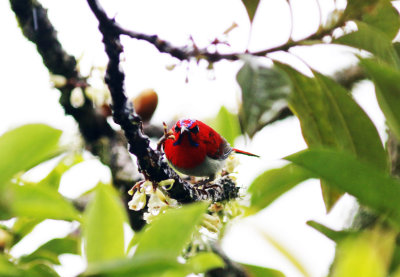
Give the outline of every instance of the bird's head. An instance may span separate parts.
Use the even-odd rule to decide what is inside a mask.
[[[189,143],[193,146],[198,146],[198,144],[194,139],[197,135],[199,132],[199,126],[197,121],[196,120],[188,119],[182,119],[177,122],[173,128],[174,135],[177,139],[174,143],[174,145],[178,145],[181,143],[183,136],[187,136],[189,140]]]

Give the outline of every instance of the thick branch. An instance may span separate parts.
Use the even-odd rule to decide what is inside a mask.
[[[125,76],[120,67],[120,54],[124,51],[120,42],[121,28],[117,25],[113,19],[108,18],[105,12],[96,0],[87,0],[88,4],[99,22],[99,29],[103,36],[103,42],[105,46],[105,50],[109,58],[105,79],[110,91],[113,103],[113,113],[114,121],[119,124],[124,132],[129,144],[129,151],[137,157],[139,170],[144,174],[147,179],[155,183],[168,179],[174,179],[175,183],[168,192],[169,196],[182,203],[186,203],[201,200],[208,199],[214,201],[220,201],[232,198],[237,197],[237,189],[234,183],[228,178],[221,178],[220,183],[212,187],[201,189],[194,187],[189,183],[181,179],[169,166],[163,158],[162,153],[151,148],[149,138],[142,133],[142,123],[139,116],[135,114],[131,103],[127,101],[124,91],[124,80]]]
[[[138,177],[135,174],[135,167],[129,153],[126,148],[126,142],[125,138],[112,129],[105,116],[96,111],[91,100],[85,96],[85,103],[80,107],[73,107],[70,100],[72,90],[76,87],[80,87],[84,90],[88,85],[85,79],[78,72],[75,58],[67,53],[63,48],[57,37],[57,33],[47,16],[47,12],[40,3],[34,0],[10,0],[11,7],[14,12],[25,37],[36,45],[37,51],[41,55],[44,64],[48,69],[51,74],[61,75],[67,79],[66,84],[57,88],[61,91],[60,103],[64,109],[66,114],[71,115],[77,122],[81,133],[85,141],[86,148],[95,155],[99,157],[102,162],[110,167],[114,185],[124,192],[128,191]],[[141,213],[132,212],[130,214],[132,227],[136,230],[140,229],[144,222],[141,218]],[[130,200],[126,196],[126,203]]]
[[[67,83],[59,88],[62,93],[60,102],[64,108],[66,113],[74,117],[78,124],[81,132],[86,141],[93,142],[103,136],[110,136],[114,133],[104,117],[94,111],[92,101],[86,97],[83,105],[78,108],[73,107],[70,102],[71,90],[77,86],[86,87],[86,81],[77,71],[75,58],[65,52],[57,38],[57,33],[47,16],[47,12],[37,1],[19,0],[10,0],[11,7],[16,15],[24,36],[35,44],[39,53],[42,57],[44,64],[52,74],[62,75],[68,80]]]

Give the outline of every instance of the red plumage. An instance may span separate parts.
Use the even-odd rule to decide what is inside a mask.
[[[225,161],[232,151],[242,154],[253,156],[258,156],[247,152],[229,147],[229,143],[218,133],[210,127],[201,121],[188,119],[183,119],[178,121],[170,131],[175,138],[166,139],[163,145],[166,157],[170,164],[179,172],[192,176],[207,176],[212,179],[218,171],[222,169]]]

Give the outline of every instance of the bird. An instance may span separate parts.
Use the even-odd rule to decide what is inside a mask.
[[[233,152],[255,157],[260,157],[254,154],[231,147],[227,140],[212,128],[206,124],[198,120],[192,119],[182,119],[177,121],[175,125],[167,133],[165,124],[165,139],[161,142],[166,158],[171,166],[177,171],[186,175],[200,177],[207,177],[211,180],[214,180],[217,173],[222,170],[226,160]]]

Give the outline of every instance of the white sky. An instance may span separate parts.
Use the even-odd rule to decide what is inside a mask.
[[[190,35],[199,47],[203,47],[224,32],[234,21],[239,25],[228,36],[232,51],[258,50],[284,43],[290,34],[290,18],[286,0],[261,1],[250,39],[249,34],[250,25],[240,0],[185,0],[171,0],[125,1],[102,1],[106,10],[126,28],[150,34],[155,34],[177,45],[188,45]],[[267,232],[291,251],[305,266],[311,276],[325,276],[334,255],[334,244],[314,230],[305,225],[306,220],[316,220],[334,228],[341,228],[348,220],[348,214],[354,204],[352,197],[346,197],[336,206],[331,214],[326,216],[318,181],[308,181],[286,194],[266,209],[253,217],[234,221],[223,242],[224,249],[234,260],[275,268],[282,271],[288,276],[302,276],[256,232],[256,226]],[[166,54],[161,54],[149,44],[124,38],[125,54],[126,90],[131,97],[146,88],[153,88],[159,93],[159,106],[154,117],[154,124],[178,116],[204,118],[213,116],[222,104],[234,111],[238,108],[240,89],[234,79],[241,62],[222,62],[215,64],[215,70],[207,72],[205,63],[195,64],[180,63]],[[43,122],[65,131],[67,139],[73,139],[77,129],[72,117],[66,117],[58,102],[59,92],[51,88],[48,73],[33,45],[24,39],[10,10],[8,1],[0,1],[0,23],[5,39],[0,47],[0,73],[1,79],[0,100],[0,134],[20,124],[31,122]],[[82,57],[81,68],[87,72],[92,65],[105,66],[106,60],[96,22],[84,0],[59,1],[41,0],[42,4],[49,9],[49,16],[59,33],[59,38],[66,50],[77,57]],[[261,155],[262,159],[245,158],[241,159],[239,182],[248,186],[254,178],[265,170],[283,165],[281,158],[305,148],[298,122],[294,117],[272,125],[259,132],[252,141],[238,139],[236,146]],[[343,47],[314,46],[293,51],[322,73],[330,73],[347,64],[355,62],[354,56]],[[68,172],[61,185],[60,191],[67,196],[75,196],[97,183],[99,179],[107,180],[110,172],[93,159],[77,166]],[[292,0],[294,21],[292,35],[294,39],[301,39],[316,30],[319,22],[318,10],[315,0]],[[358,86],[356,97],[373,120],[384,137],[384,122],[375,100],[371,83],[363,82]],[[71,228],[70,224],[50,221],[35,229],[33,237],[41,243],[53,237],[66,235]],[[83,269],[84,264],[67,255],[62,260],[67,265],[59,270],[64,276],[73,276]],[[328,12],[334,9],[333,1],[319,0],[323,11],[322,20],[326,21]],[[273,56],[293,62],[298,67],[304,69],[304,65],[295,56],[277,54]],[[14,254],[30,253],[36,246],[25,243],[15,249]],[[177,64],[173,71],[166,70],[167,65]],[[344,6],[343,1],[337,1],[340,8]],[[219,51],[228,51],[223,46]],[[187,75],[190,82],[185,83]]]

